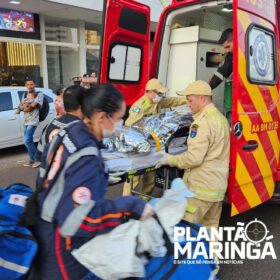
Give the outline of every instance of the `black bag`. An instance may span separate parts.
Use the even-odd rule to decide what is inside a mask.
[[[49,104],[47,99],[44,95],[43,99],[43,103],[39,108],[39,122],[41,122],[45,120],[49,112]]]

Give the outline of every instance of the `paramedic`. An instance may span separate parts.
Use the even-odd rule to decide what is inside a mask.
[[[184,219],[194,223],[200,223],[206,227],[218,227],[220,217],[222,209],[222,202],[224,198],[227,187],[227,182],[229,166],[229,126],[226,119],[214,105],[212,102],[212,92],[210,87],[205,81],[195,81],[188,86],[185,90],[177,94],[185,95],[188,101],[188,105],[193,113],[193,123],[191,124],[189,136],[187,142],[188,150],[182,154],[176,155],[171,155],[165,154],[159,161],[156,167],[167,165],[184,169],[184,173],[183,180],[190,190],[196,194],[196,197],[188,199],[188,205]]]
[[[186,103],[186,99],[181,97],[172,97],[168,98],[164,96],[168,90],[161,84],[159,80],[155,79],[152,79],[147,82],[145,90],[145,94],[138,100],[133,104],[129,112],[129,116],[125,123],[126,126],[132,126],[141,121],[146,117],[160,113],[161,108],[168,108],[182,105]],[[145,194],[150,194],[154,188],[155,180],[155,174],[152,172],[145,174],[138,177],[138,176],[133,177],[133,186],[136,187],[142,179],[142,192]],[[131,191],[130,183],[124,183],[123,195],[130,195]]]
[[[209,82],[209,84],[212,90],[219,86],[224,79],[229,77],[232,73],[233,57],[233,31],[231,28],[227,28],[222,34],[219,40],[219,43],[223,45],[222,46],[226,52],[225,60],[223,64],[217,70],[211,78]]]
[[[66,88],[63,95],[63,101],[66,114],[62,116],[54,118],[52,122],[45,127],[37,147],[36,159],[41,162],[42,153],[46,144],[50,142],[54,135],[58,133],[59,130],[63,128],[68,124],[72,122],[77,120],[82,119],[83,115],[81,109],[82,100],[85,89],[78,85],[73,85]]]
[[[42,157],[44,164],[48,163],[51,167],[43,178],[38,199],[39,215],[35,229],[35,233],[39,246],[39,254],[35,264],[34,279],[57,279],[81,279],[89,272],[72,256],[71,251],[78,248],[96,235],[108,232],[118,225],[126,221],[128,217],[139,219],[145,219],[153,215],[151,207],[137,197],[123,197],[113,200],[104,199],[107,185],[108,175],[100,154],[101,142],[102,138],[113,134],[117,123],[121,120],[125,112],[125,103],[122,95],[114,86],[106,84],[92,86],[83,97],[82,109],[84,116],[84,122],[81,120],[70,125],[60,132],[45,149]],[[93,252],[97,258],[99,252]],[[82,157],[77,156],[84,151]],[[44,156],[48,151],[48,157]],[[53,153],[53,159],[50,158]]]

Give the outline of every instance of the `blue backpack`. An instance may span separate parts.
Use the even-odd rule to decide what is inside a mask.
[[[0,188],[0,266],[0,271],[1,279],[9,280],[22,279],[27,276],[37,251],[37,244],[29,229],[23,224],[21,224],[21,217],[25,208],[25,202],[32,194],[32,190],[30,187],[20,183],[16,183],[6,188]]]

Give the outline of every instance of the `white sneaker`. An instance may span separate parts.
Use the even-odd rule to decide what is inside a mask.
[[[33,165],[34,163],[34,161],[28,160],[24,162],[23,161],[23,166],[28,167]]]
[[[38,168],[40,166],[40,162],[38,161],[34,161],[32,165],[33,168]]]

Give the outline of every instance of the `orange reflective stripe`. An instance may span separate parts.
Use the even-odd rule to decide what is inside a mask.
[[[70,251],[71,249],[71,237],[66,237],[65,240],[66,250]]]
[[[124,212],[122,213],[118,213],[112,214],[114,213],[107,214],[103,216],[99,217],[101,218],[93,219],[91,218],[86,216],[85,218],[84,216],[84,220],[90,223],[99,223],[103,221],[104,220],[112,218],[119,218],[126,215],[132,215],[128,212]]]

